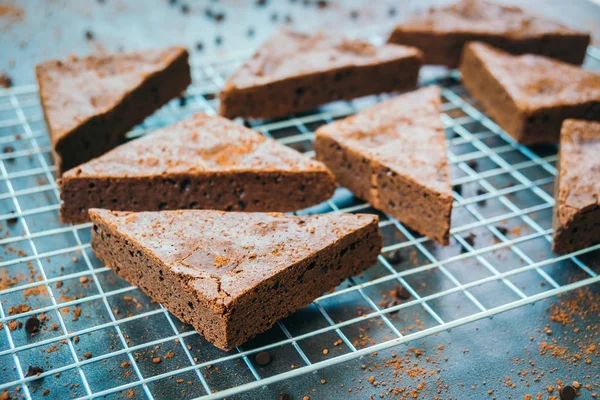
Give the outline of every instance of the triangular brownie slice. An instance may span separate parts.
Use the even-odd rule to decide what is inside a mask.
[[[499,125],[518,141],[527,145],[558,142],[562,122],[568,118],[592,120],[600,120],[600,75],[582,68],[537,55],[528,55],[514,56],[482,43],[475,42],[466,45],[460,68],[463,82],[473,96]]]
[[[298,217],[275,213],[248,213],[188,210],[132,213],[93,209],[90,213],[93,221],[92,246],[97,256],[133,285],[138,286],[154,300],[159,302],[182,321],[190,324],[209,341],[221,349],[230,350],[269,328],[278,320],[307,305],[320,295],[333,288],[349,277],[360,273],[375,264],[382,245],[377,216],[356,214],[330,214]]]
[[[292,113],[308,110],[329,102],[385,92],[415,88],[421,63],[421,52],[415,48],[396,45],[375,46],[359,40],[345,38],[322,32],[311,35],[297,33],[287,30],[281,30],[265,42],[250,59],[243,64],[229,79],[220,93],[220,114],[230,118],[236,117],[269,118],[285,116]]]
[[[590,38],[589,34],[568,28],[560,24],[528,13],[517,7],[502,5],[482,0],[463,0],[456,4],[441,8],[435,8],[411,18],[396,27],[388,42],[414,46],[424,51],[425,64],[436,64],[454,68],[458,66],[463,46],[470,41],[479,41],[488,43],[514,54],[535,53],[558,59],[573,64],[582,64]]]
[[[600,123],[577,120],[566,120],[563,125],[561,133],[558,169],[559,173],[555,185],[555,202],[553,221],[554,234],[553,243],[553,251],[560,254],[567,253],[582,249],[600,242]]]
[[[36,73],[42,105],[52,144],[58,174],[104,153],[117,145],[129,130],[170,100],[180,95],[191,82],[188,54],[185,49],[175,47],[159,50],[152,50],[103,56],[91,56],[58,61],[48,61],[36,66]]]
[[[359,197],[370,202],[374,207],[391,215],[414,230],[445,245],[449,243],[450,220],[453,200],[445,142],[445,134],[440,115],[441,100],[439,87],[431,86],[384,101],[357,114],[321,127],[317,130],[315,144],[316,156],[332,170],[338,182]]]
[[[314,205],[329,198],[335,189],[334,177],[323,164],[286,146],[225,118],[198,113],[186,120],[124,144],[101,156],[66,172],[59,181],[63,203],[61,207],[61,220],[65,222],[83,222],[89,220],[87,209],[105,207],[122,211],[155,211],[169,209],[213,209],[229,211],[292,211]]]

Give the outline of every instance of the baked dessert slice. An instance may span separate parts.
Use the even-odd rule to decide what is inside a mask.
[[[199,113],[186,120],[124,144],[99,157],[66,172],[58,182],[63,200],[59,214],[63,222],[84,222],[89,220],[88,209],[106,207],[123,211],[154,211],[170,209],[213,209],[229,211],[292,211],[314,205],[328,199],[335,189],[334,177],[325,165],[282,144],[224,118]]]
[[[555,253],[564,254],[585,248],[600,242],[600,123],[577,120],[566,120],[563,124],[560,140],[560,147],[558,167],[558,174],[555,185],[555,202],[553,220],[554,235],[552,248]]]
[[[424,52],[424,60],[426,64],[442,65],[452,68],[458,67],[463,47],[468,41],[482,41],[514,54],[535,53],[558,59],[571,64],[579,64],[583,62],[590,39],[590,34],[568,28],[560,24],[528,13],[517,7],[500,5],[492,2],[480,0],[463,0],[455,4],[442,8],[431,9],[427,12],[413,17],[396,27],[390,37],[389,42],[418,47]]]
[[[533,55],[514,56],[482,43],[475,42],[466,45],[460,68],[463,82],[473,96],[499,125],[518,141],[527,145],[558,142],[562,122],[568,118],[592,120],[600,120],[600,74],[541,56]]]
[[[42,106],[53,148],[53,153],[58,174],[104,153],[119,144],[129,130],[170,100],[178,96],[191,82],[187,51],[182,48],[175,47],[158,50],[152,50],[103,56],[91,56],[58,61],[48,61],[36,66],[36,73]]]
[[[453,201],[445,141],[445,133],[440,117],[441,100],[439,87],[429,86],[385,101],[347,118],[321,127],[316,132],[315,147],[316,157],[327,165],[335,175],[338,182],[350,190],[358,197],[368,201],[376,208],[396,218],[414,230],[444,245],[448,245],[451,213]]]
[[[377,47],[363,41],[334,36],[322,32],[311,35],[297,33],[287,30],[281,30],[265,42],[250,59],[243,64],[228,80],[219,95],[220,101],[219,114],[226,117],[274,118],[310,109],[329,102],[385,92],[415,88],[422,59],[421,52],[415,48],[397,45],[386,45]]]
[[[249,213],[191,210],[134,213],[92,209],[90,213],[93,222],[92,246],[97,256],[133,285],[137,286],[154,300],[159,302],[182,321],[190,324],[211,343],[224,350],[230,350],[271,327],[278,320],[307,305],[320,295],[335,287],[342,281],[371,267],[375,262],[382,246],[382,238],[378,229],[378,217],[374,215],[346,214],[330,214],[298,217],[275,213]]]

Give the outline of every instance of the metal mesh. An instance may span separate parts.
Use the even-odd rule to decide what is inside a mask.
[[[29,398],[43,397],[46,389],[56,398],[80,398],[129,396],[138,398],[195,397],[219,398],[243,392],[349,360],[600,281],[598,259],[600,245],[557,258],[551,251],[552,188],[556,171],[556,146],[532,149],[517,144],[480,110],[454,74],[426,79],[443,87],[443,114],[455,201],[452,222],[452,244],[442,248],[352,196],[346,189],[339,188],[331,200],[297,214],[340,212],[379,214],[385,244],[376,266],[317,299],[308,307],[279,322],[273,329],[229,354],[214,348],[193,330],[112,272],[95,258],[90,246],[90,225],[61,225],[58,220],[59,196],[49,142],[35,85],[0,91],[0,147],[11,146],[15,151],[0,153],[0,283],[0,323],[0,389]],[[183,100],[174,100],[130,133],[132,137],[173,123],[199,111],[215,114],[218,89],[248,54],[233,54],[193,60],[193,83]],[[253,124],[253,128],[301,152],[313,155],[313,133],[318,126],[349,115],[384,98],[372,96],[349,102],[340,102],[292,118]],[[46,321],[41,331],[31,336],[14,324],[35,315]],[[409,300],[389,302],[389,293],[401,284],[411,293]],[[255,364],[254,354],[267,348],[273,355],[273,363],[263,367]],[[590,47],[586,66],[600,70],[600,51]],[[45,371],[39,376],[26,377],[28,366],[41,366]]]

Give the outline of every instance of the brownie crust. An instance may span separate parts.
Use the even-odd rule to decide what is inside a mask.
[[[107,108],[102,104],[116,94],[109,92],[98,94],[102,89],[92,89],[95,94],[89,100],[72,96],[65,96],[60,92],[69,90],[82,92],[85,98],[86,87],[81,85],[102,85],[102,79],[95,83],[92,75],[85,83],[79,80],[98,67],[100,74],[112,73],[118,76],[120,68],[132,68],[130,63],[148,63],[148,56],[142,52],[104,57],[91,56],[80,59],[71,59],[67,61],[49,61],[36,66],[36,75],[40,90],[41,103],[53,146],[53,154],[59,176],[63,172],[104,153],[121,143],[126,133],[167,102],[181,94],[191,82],[190,70],[187,51],[182,48],[172,48],[162,51],[151,59],[155,70],[142,72],[143,78],[139,84],[130,84],[125,78],[116,91],[123,94],[114,99],[109,100],[115,105]],[[73,101],[90,101],[93,107],[97,108],[92,115],[72,116],[74,120],[68,124],[62,121],[58,124],[55,119],[68,118],[60,116],[61,108],[70,107]],[[127,57],[129,65],[120,67],[119,58]],[[66,74],[76,76],[71,88],[67,87],[70,78]],[[57,79],[64,81],[56,87]],[[110,66],[114,63],[113,72]],[[77,105],[83,109],[88,107]]]
[[[555,199],[556,203],[553,210],[553,225],[554,231],[552,249],[556,254],[566,254],[600,243],[600,182],[599,178],[600,166],[600,123],[577,120],[566,120],[562,126],[557,179],[555,185]]]
[[[479,42],[468,43],[465,48],[460,68],[463,83],[490,116],[508,133],[520,143],[528,145],[558,143],[562,121],[571,118],[600,121],[600,75],[590,71],[541,56],[531,55],[514,56]]]
[[[309,110],[326,103],[386,92],[403,91],[415,88],[422,61],[421,52],[415,48],[393,45],[377,47],[362,41],[327,36],[321,33],[310,36],[283,30],[273,37],[246,63],[230,78],[220,93],[219,114],[226,117],[269,118],[281,117],[294,113]]]
[[[554,22],[528,14],[518,7],[499,5],[491,2],[479,0],[466,0],[445,8],[432,9],[427,13],[419,15],[396,27],[389,38],[389,42],[417,47],[423,51],[425,64],[441,65],[453,68],[458,66],[463,48],[468,42],[475,41],[483,42],[513,54],[524,54],[529,53],[541,55],[578,65],[583,62],[591,39],[589,34],[571,29]]]
[[[211,249],[204,250],[201,243],[187,250],[174,247],[172,253],[164,252],[158,257],[152,246],[161,247],[160,243],[148,243],[127,229],[125,219],[135,224],[136,214],[111,212],[106,210],[89,210],[94,224],[92,232],[92,246],[97,256],[133,285],[137,285],[154,300],[159,302],[185,323],[189,323],[210,342],[220,349],[231,350],[274,325],[276,321],[309,304],[317,297],[349,277],[360,273],[374,264],[382,246],[382,238],[378,230],[377,217],[370,215],[351,215],[296,217],[287,217],[280,214],[258,214],[202,212],[211,217],[198,217],[191,215],[194,211],[165,212],[165,217],[149,220],[140,212],[139,217],[158,229],[177,226],[181,212],[185,218],[206,218],[207,222],[224,222],[218,220],[231,217],[236,225],[243,221],[251,230],[255,225],[267,233],[272,231],[275,236],[264,235],[267,242],[277,241],[277,232],[285,236],[291,230],[306,227],[285,237],[293,240],[296,256],[280,246],[282,253],[262,254],[259,246],[253,247],[255,253],[232,244],[227,249],[235,255],[233,264],[227,259],[219,267],[220,257],[211,258]],[[259,266],[245,266],[245,260],[266,257],[264,264],[272,264],[275,271],[263,271]],[[244,244],[247,239],[243,234],[235,239]],[[175,236],[187,236],[175,228]],[[303,249],[304,243],[315,248]],[[217,251],[222,244],[216,243]],[[167,238],[168,243],[176,243]]]

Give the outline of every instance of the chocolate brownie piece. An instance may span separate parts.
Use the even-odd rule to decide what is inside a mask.
[[[274,35],[247,61],[229,79],[219,95],[220,99],[219,114],[229,117],[273,118],[311,109],[317,106],[337,100],[350,99],[371,94],[415,88],[421,63],[421,52],[415,48],[396,45],[388,45],[377,47],[362,41],[334,36],[323,33],[308,35],[282,30]]]
[[[271,327],[278,320],[307,305],[319,296],[349,277],[361,273],[375,263],[382,246],[382,238],[379,232],[377,215],[332,214],[296,217],[277,213],[251,213],[187,210],[132,213],[93,209],[89,211],[93,221],[92,246],[97,256],[133,285],[138,286],[154,300],[159,302],[184,322],[190,324],[211,343],[224,350],[230,350]]]
[[[568,253],[585,248],[600,242],[600,123],[577,120],[566,120],[563,124],[560,140],[560,147],[557,179],[555,185],[555,202],[553,220],[554,235],[553,240],[553,252],[561,254]]]
[[[346,187],[359,197],[368,201],[376,208],[389,214],[416,231],[445,245],[449,243],[450,220],[453,201],[446,150],[444,129],[440,117],[441,100],[439,87],[430,86],[384,101],[357,114],[321,127],[316,132],[315,146],[316,156],[332,170],[340,184]]]
[[[58,174],[104,153],[119,144],[129,130],[167,102],[178,96],[191,82],[187,50],[174,47],[165,49],[126,53],[106,56],[93,56],[57,61],[48,61],[36,66],[36,73],[43,110],[53,148],[53,152]]]
[[[529,14],[517,7],[505,6],[482,0],[465,0],[444,8],[431,9],[426,13],[420,14],[397,26],[389,38],[389,42],[414,46],[424,51],[424,60],[426,64],[436,64],[454,68],[458,66],[463,46],[470,41],[479,41],[491,44],[513,54],[531,53],[544,55],[573,64],[579,64],[583,62],[590,39],[590,34],[571,29],[552,21]]]
[[[229,211],[291,211],[314,205],[329,198],[335,189],[334,176],[323,164],[286,146],[224,118],[199,113],[186,120],[124,144],[99,157],[65,172],[59,182],[63,203],[60,212],[62,222],[84,222],[89,220],[88,209],[106,207],[122,211],[155,211],[169,209],[213,209]]]
[[[528,145],[558,142],[562,122],[568,118],[592,120],[600,120],[600,74],[538,55],[528,55],[514,56],[482,43],[474,42],[466,45],[460,68],[463,83],[470,91],[473,96],[499,125],[518,141]]]

